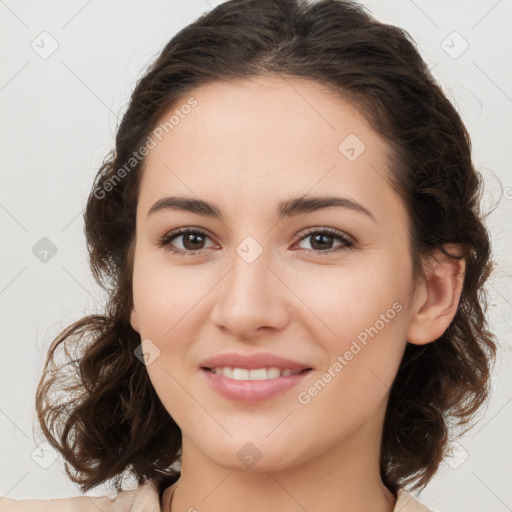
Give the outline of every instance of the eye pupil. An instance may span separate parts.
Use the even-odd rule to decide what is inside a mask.
[[[321,234],[317,234],[312,236],[312,242],[311,246],[316,250],[320,250],[322,249],[329,248],[332,244],[332,236],[328,235]],[[316,247],[318,241],[320,241],[320,245]],[[327,243],[325,243],[326,241],[327,239]],[[331,242],[329,245],[329,241]]]
[[[183,244],[186,249],[191,250],[199,248],[202,248],[200,247],[204,242],[204,237],[193,233],[191,233],[183,235]],[[187,246],[187,242],[191,240],[193,240],[192,244],[189,246]]]

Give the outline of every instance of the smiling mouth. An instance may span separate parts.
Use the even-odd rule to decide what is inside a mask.
[[[277,379],[283,377],[288,377],[301,374],[312,370],[312,368],[305,368],[300,370],[296,370],[274,367],[251,369],[244,368],[222,367],[213,367],[215,368],[202,367],[203,370],[237,381],[255,381]]]

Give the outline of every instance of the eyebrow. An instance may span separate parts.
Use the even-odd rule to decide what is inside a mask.
[[[377,222],[375,218],[371,212],[358,202],[351,199],[337,196],[329,196],[303,197],[293,198],[283,201],[278,204],[277,212],[278,220],[295,215],[313,212],[323,209],[336,207],[343,208],[362,213]],[[168,210],[174,210],[190,212],[198,215],[215,218],[222,220],[222,214],[219,208],[212,204],[200,199],[172,196],[166,196],[155,202],[149,210],[147,215],[148,217],[158,212]]]

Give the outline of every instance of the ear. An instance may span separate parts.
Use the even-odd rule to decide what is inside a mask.
[[[132,306],[130,317],[130,323],[133,329],[140,334],[139,327],[138,315],[135,309],[135,306]]]
[[[423,267],[425,275],[418,284],[415,293],[414,308],[408,333],[408,341],[413,344],[422,345],[436,340],[443,335],[455,316],[457,310],[464,281],[465,259],[453,259],[438,250],[428,258]],[[460,245],[448,244],[443,247],[447,252],[461,256],[462,252]]]

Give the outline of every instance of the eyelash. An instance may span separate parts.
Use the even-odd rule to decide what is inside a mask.
[[[337,230],[330,228],[312,228],[305,233],[299,240],[298,243],[313,235],[327,235],[337,239],[342,242],[343,245],[326,250],[308,249],[298,249],[300,250],[312,252],[318,254],[329,254],[343,250],[349,249],[353,249],[355,244],[347,237]],[[199,230],[183,228],[166,234],[159,238],[157,242],[158,247],[164,247],[172,253],[182,256],[194,256],[202,253],[205,250],[191,251],[184,251],[180,249],[173,248],[171,244],[172,241],[180,236],[191,234],[209,238],[205,232]]]

